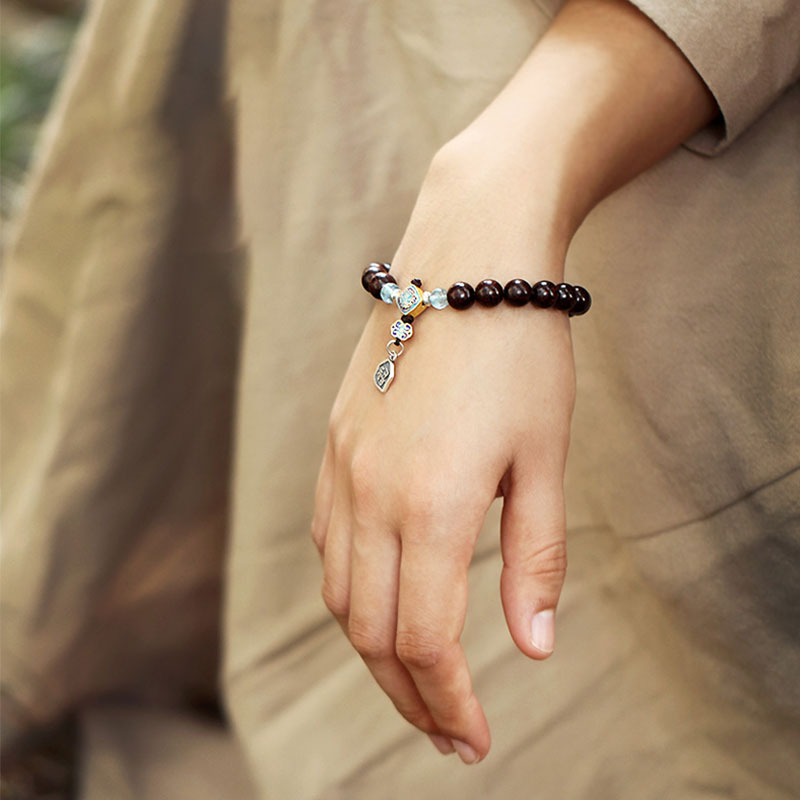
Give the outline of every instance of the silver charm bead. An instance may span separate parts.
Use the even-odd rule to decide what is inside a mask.
[[[445,289],[439,287],[430,292],[430,305],[439,310],[446,308],[448,306],[447,293]]]
[[[423,299],[422,301],[424,306],[430,306],[430,292],[427,291],[423,291]]]
[[[392,304],[394,301],[395,294],[393,290],[401,291],[400,290],[396,283],[385,283],[381,288],[380,293],[380,297],[382,301],[388,304]]]

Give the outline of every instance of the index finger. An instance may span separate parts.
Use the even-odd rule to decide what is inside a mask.
[[[464,530],[453,526],[453,520],[437,522],[432,520],[424,524],[418,521],[403,531],[399,581],[396,650],[398,657],[408,670],[439,729],[451,738],[462,760],[472,764],[486,755],[491,744],[487,720],[473,689],[467,660],[460,641],[466,615],[468,588],[468,571],[474,539],[467,541]]]

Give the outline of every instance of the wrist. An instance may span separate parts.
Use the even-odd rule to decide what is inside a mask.
[[[576,194],[586,187],[573,186],[572,169],[562,143],[549,131],[530,128],[507,131],[490,116],[477,120],[444,145],[436,155],[442,169],[456,175],[465,173],[470,170],[479,172],[486,191],[496,195],[496,201],[510,220],[518,223],[514,235],[532,251],[549,263],[556,261],[561,271],[557,277],[563,278],[563,263],[572,238],[587,213],[576,200]]]
[[[574,87],[569,100],[553,92],[551,76],[538,74],[532,57],[504,89],[477,118],[440,149],[436,156],[455,172],[479,165],[482,172],[502,188],[505,195],[529,210],[528,217],[529,225],[546,244],[547,248],[564,256],[575,233],[592,208],[606,196],[612,164],[599,157],[592,139],[586,137],[587,123],[582,109],[590,105]]]
[[[474,285],[490,277],[504,284],[515,278],[523,278],[533,283],[543,279],[558,283],[564,281],[564,263],[573,230],[557,201],[558,184],[543,173],[538,181],[523,175],[510,158],[498,151],[497,144],[463,133],[445,144],[433,157],[409,225],[393,261],[393,271],[404,285],[414,277],[422,278],[427,288],[450,285],[459,280]]]

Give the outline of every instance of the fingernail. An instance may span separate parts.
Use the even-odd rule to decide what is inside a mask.
[[[478,761],[478,755],[471,746],[457,739],[452,739],[452,743],[461,759],[466,764],[472,764]]]
[[[531,630],[532,643],[536,648],[545,653],[551,653],[554,648],[554,612],[552,608],[538,612],[532,619]]]
[[[439,752],[446,755],[454,752],[454,748],[450,739],[446,736],[435,734],[428,734],[428,735],[432,742]]]

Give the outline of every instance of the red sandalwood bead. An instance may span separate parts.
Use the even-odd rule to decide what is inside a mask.
[[[561,283],[556,286],[555,301],[555,308],[562,310],[568,310],[572,308],[575,303],[576,299],[572,286],[567,283]]]
[[[363,270],[361,281],[362,285],[365,290],[370,291],[369,284],[373,276],[379,272],[385,272],[383,265],[376,263],[372,263]]]
[[[503,291],[505,299],[510,305],[517,306],[521,306],[525,305],[529,302],[531,295],[531,286],[525,279],[513,279],[506,284]]]
[[[447,297],[449,305],[458,310],[463,310],[468,308],[475,302],[475,292],[473,288],[469,283],[463,282],[456,282],[447,290]]]
[[[547,280],[538,281],[532,288],[531,297],[531,302],[536,306],[540,308],[548,308],[553,306],[555,302],[555,284]]]
[[[583,286],[574,286],[573,290],[576,296],[576,300],[575,303],[569,312],[569,316],[583,315],[588,311],[592,303],[592,299],[590,294]]]
[[[381,287],[386,283],[394,283],[394,277],[389,274],[389,273],[381,271],[373,274],[368,284],[370,293],[376,298],[380,298]]]
[[[496,306],[502,302],[504,298],[503,286],[497,281],[493,279],[486,279],[479,282],[475,288],[475,298],[478,304],[487,307],[492,307]]]

